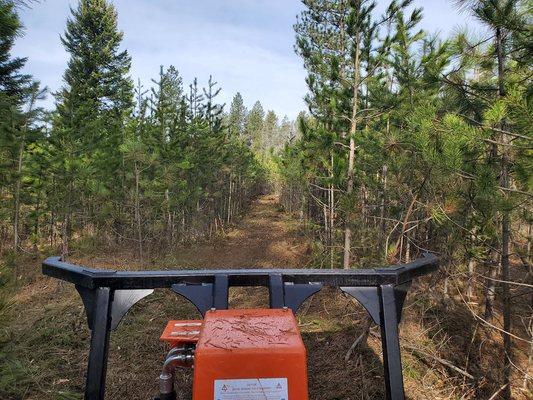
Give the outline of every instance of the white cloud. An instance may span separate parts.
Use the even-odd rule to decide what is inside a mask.
[[[160,65],[175,65],[188,83],[195,77],[205,83],[211,73],[223,88],[221,101],[229,104],[234,94],[240,91],[249,107],[257,100],[261,101],[265,109],[273,109],[281,116],[286,114],[294,118],[300,110],[306,109],[303,99],[306,92],[305,75],[301,60],[293,53],[294,35],[292,28],[296,15],[302,7],[298,0],[115,0],[119,18],[119,28],[124,31],[124,48],[128,49],[133,59],[131,74],[135,81],[140,78],[145,86],[151,86],[151,79],[157,76]],[[34,3],[31,9],[20,11],[26,28],[26,35],[19,39],[15,47],[15,55],[29,57],[26,70],[54,91],[61,87],[61,78],[68,59],[59,39],[64,30],[70,4],[76,5],[76,0],[44,0],[39,3]],[[426,7],[423,27],[431,31],[441,30],[445,35],[456,26],[467,21],[466,16],[458,14],[447,0],[417,0],[414,4]],[[47,102],[47,106],[53,106],[51,97]],[[379,6],[383,9],[385,2],[379,1]]]

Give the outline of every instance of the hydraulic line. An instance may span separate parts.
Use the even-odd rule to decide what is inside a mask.
[[[174,388],[175,374],[177,368],[188,368],[192,366],[194,362],[194,349],[193,345],[188,347],[184,347],[174,348],[169,351],[163,366],[162,371],[159,377],[159,392],[160,390],[159,400],[176,400],[176,393]]]

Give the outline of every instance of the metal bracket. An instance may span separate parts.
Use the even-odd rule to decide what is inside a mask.
[[[344,292],[355,298],[367,311],[376,325],[381,325],[380,310],[380,297],[378,288],[374,287],[341,287],[340,289]],[[400,285],[394,286],[395,305],[398,323],[401,321],[404,303],[409,289],[411,285],[411,282],[407,282]]]
[[[217,274],[215,277],[214,283],[205,283],[200,285],[188,284],[175,284],[170,287],[176,293],[182,296],[192,303],[203,317],[205,313],[212,308],[221,309],[227,309],[228,307],[229,284],[227,275]]]
[[[370,315],[375,323],[381,327],[381,335],[385,373],[386,395],[387,400],[403,400],[405,397],[404,393],[399,342],[398,326],[401,318],[403,307],[407,293],[411,285],[411,281],[397,286],[389,285],[382,285],[379,287],[341,287],[341,290],[358,300]]]
[[[195,306],[203,317],[207,311],[213,307],[213,283],[206,283],[201,285],[179,284],[175,284],[171,286],[172,291],[180,295],[189,301]]]
[[[278,308],[287,307],[292,309],[295,314],[304,301],[322,289],[323,285],[320,283],[296,284],[289,282],[283,282],[283,277],[279,274],[274,274],[269,277],[270,308]]]
[[[109,342],[111,322],[111,312],[113,293],[108,287],[102,287],[91,290],[81,290],[78,288],[85,306],[88,317],[88,322],[91,329],[91,340],[86,379],[85,394],[85,400],[100,399],[104,398]]]
[[[406,297],[409,290],[411,286],[411,281],[405,283],[400,285],[396,285],[394,288],[394,294],[396,301],[396,307],[397,317],[398,323],[400,323],[402,318],[403,308]]]
[[[384,373],[387,400],[404,400],[405,398],[401,358],[401,352],[399,342],[399,333],[398,326],[399,324],[398,313],[401,308],[397,302],[406,298],[403,294],[398,295],[393,285],[383,285],[379,287],[380,312],[381,324],[380,323],[383,355]]]
[[[284,305],[289,308],[293,310],[294,313],[296,313],[299,307],[310,297],[321,290],[323,286],[321,283],[297,284],[286,282],[284,285]]]
[[[175,284],[171,286],[172,290],[176,293],[182,296],[192,303],[203,316],[210,308],[223,309],[228,309],[229,281],[228,276],[224,274],[217,274],[214,279],[214,283],[205,283],[200,285],[190,284]],[[321,283],[295,284],[288,282],[283,282],[283,277],[279,274],[274,274],[269,276],[269,284],[270,308],[280,308],[287,307],[292,309],[295,313],[304,301],[314,294],[321,290],[323,286]]]
[[[270,308],[281,308],[285,307],[285,299],[284,286],[283,279],[281,274],[274,274],[269,276],[269,300]]]
[[[110,330],[116,330],[124,316],[131,308],[135,304],[142,299],[153,293],[154,289],[137,289],[133,290],[119,290],[111,291],[111,317]],[[87,318],[87,323],[90,330],[92,331],[94,327],[94,319],[97,294],[97,289],[89,289],[76,285],[76,289],[79,293],[83,303]]]
[[[137,302],[146,297],[152,294],[155,291],[152,289],[139,289],[137,290],[115,290],[114,292],[111,310],[111,323],[110,330],[114,331],[117,329],[121,321],[125,315]]]
[[[75,287],[79,294],[82,300],[84,307],[86,315],[87,321],[88,326],[91,331],[93,330],[94,322],[94,316],[96,297],[96,289],[88,289],[82,286],[76,285]]]
[[[213,288],[213,307],[217,309],[228,309],[229,285],[229,280],[227,275],[221,274],[217,274],[215,277],[215,282]]]
[[[380,312],[380,306],[379,299],[378,288],[374,287],[341,287],[340,289],[344,292],[355,298],[366,310],[369,314],[376,325],[381,325]]]

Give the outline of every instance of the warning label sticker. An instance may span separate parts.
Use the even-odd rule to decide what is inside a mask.
[[[288,384],[286,378],[259,378],[257,379],[243,379],[221,380],[215,380],[214,389],[214,400],[288,400]]]

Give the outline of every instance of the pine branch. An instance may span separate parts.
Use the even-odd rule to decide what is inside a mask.
[[[486,125],[481,122],[474,119],[466,115],[462,114],[457,114],[460,116],[481,127],[485,129],[494,131],[495,132],[504,134],[531,141],[533,141],[533,138],[506,130],[499,128]]]

